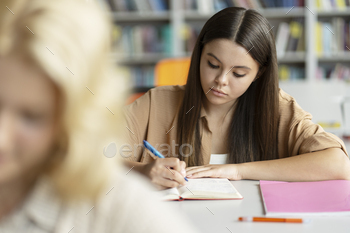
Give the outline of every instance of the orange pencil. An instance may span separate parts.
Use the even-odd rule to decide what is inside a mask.
[[[302,223],[309,222],[309,220],[308,219],[296,218],[276,218],[258,217],[239,217],[238,219],[239,221],[252,222],[275,222],[292,223]]]

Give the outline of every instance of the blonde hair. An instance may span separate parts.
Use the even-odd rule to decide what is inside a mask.
[[[115,142],[120,131],[122,118],[120,109],[124,101],[123,96],[125,81],[115,74],[110,55],[111,49],[111,21],[106,14],[93,1],[73,0],[0,0],[0,56],[8,56],[14,54],[18,54],[26,57],[44,71],[56,86],[59,92],[61,112],[60,123],[61,131],[53,157],[55,162],[46,172],[52,179],[59,193],[64,197],[96,197],[105,185],[116,164],[116,159],[106,158],[103,154],[103,148],[111,142]]]

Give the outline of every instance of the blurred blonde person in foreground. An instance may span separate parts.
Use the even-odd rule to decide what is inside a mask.
[[[123,80],[114,76],[108,56],[110,49],[110,24],[106,15],[92,2],[73,0],[1,0],[0,5],[0,232],[144,232],[193,232],[180,216],[163,203],[159,203],[154,192],[150,191],[150,185],[133,171],[127,170],[118,163],[116,157],[108,158],[103,155],[103,148],[110,143],[118,140],[115,136],[120,129],[121,117],[119,113],[123,102],[122,94]]]

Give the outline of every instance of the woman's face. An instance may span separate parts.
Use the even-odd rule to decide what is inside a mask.
[[[47,159],[56,134],[55,125],[56,103],[56,90],[54,85],[42,71],[21,59],[14,57],[0,58],[0,186],[8,184],[20,178],[28,176],[32,171],[37,171],[39,166],[43,164]]]
[[[224,105],[231,106],[248,88],[255,79],[259,69],[259,65],[250,55],[246,49],[227,39],[216,39],[205,45],[202,52],[200,63],[200,78],[203,91],[206,95],[207,104],[212,105]]]

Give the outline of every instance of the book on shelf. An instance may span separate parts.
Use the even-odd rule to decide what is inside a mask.
[[[134,57],[141,58],[146,56],[144,55],[153,54],[151,55],[157,54],[165,56],[171,56],[173,53],[173,43],[172,28],[170,24],[158,25],[160,26],[152,25],[139,25],[133,26],[129,25],[125,26],[114,25],[116,31],[120,32],[116,34],[120,36],[114,39],[115,49],[118,54],[123,54],[127,57]]]
[[[289,65],[286,65],[282,64],[284,65],[279,65],[278,69],[279,75],[279,80],[284,81],[289,81],[304,80],[305,75],[305,71],[304,67],[293,66]]]
[[[333,38],[332,43],[333,51],[337,52],[342,51],[343,51],[346,49],[345,36],[345,27],[349,27],[349,23],[346,24],[344,18],[339,17],[335,17],[333,18],[332,19],[332,28],[334,29],[334,33],[333,31],[335,37]]]
[[[303,18],[298,18],[294,20],[292,20],[289,24],[289,30],[290,30],[288,42],[286,51],[303,51],[305,50],[304,45],[304,22]]]
[[[302,0],[268,0],[265,0],[261,1],[264,7],[267,8],[284,7],[284,8],[295,7],[300,7],[304,6],[304,1]]]
[[[328,22],[326,22],[320,25],[322,25],[321,31],[323,32],[322,38],[320,39],[324,40],[322,42],[322,48],[319,50],[323,51],[324,55],[331,55],[332,49],[332,32],[333,34],[332,29],[332,25]],[[321,46],[321,43],[320,44]]]
[[[315,37],[316,41],[315,46],[316,54],[319,56],[330,56],[341,53],[346,52],[350,52],[350,22],[345,20],[344,18],[339,17],[335,17],[328,21],[318,21],[315,26]]]
[[[202,178],[200,179],[189,179],[185,186],[180,186],[177,188],[173,188],[167,189],[160,191],[163,200],[173,200],[180,201],[189,199],[194,200],[239,200],[244,198],[231,183],[228,179],[218,178]]]
[[[340,64],[336,64],[330,75],[330,79],[335,79],[344,81],[349,82],[350,82],[350,67]]]
[[[278,26],[277,34],[276,37],[275,41],[276,45],[277,57],[283,57],[285,53],[289,36],[289,30],[290,32],[289,24],[285,22],[281,22]]]
[[[197,1],[198,12],[199,11],[201,13],[212,13],[212,11],[214,8],[214,0],[207,0],[205,1]]]
[[[196,43],[198,37],[202,28],[202,26],[199,26],[187,24],[184,27],[184,35],[183,33],[184,44],[185,48],[184,49],[187,53],[192,52]]]
[[[169,1],[167,0],[107,0],[109,4],[112,11],[119,12],[160,12],[169,10]]]
[[[164,25],[161,29],[162,45],[162,49],[163,53],[167,56],[171,56],[173,53],[173,36],[172,29],[171,25],[167,24],[169,25]]]
[[[333,10],[344,10],[348,7],[350,7],[350,0],[316,0],[316,4],[315,4],[317,9],[320,10],[328,11]]]
[[[154,85],[154,66],[148,65],[144,65],[140,66],[125,66],[118,68],[122,71],[122,75],[128,79],[129,81],[130,86],[134,88],[149,87],[153,87]]]
[[[300,7],[304,7],[304,0],[184,0],[184,9],[191,11],[196,11],[203,14],[216,12],[228,7],[236,6],[237,7],[242,7],[251,9],[274,8],[283,8]]]
[[[297,51],[305,51],[304,20],[303,18],[297,18],[288,23],[286,22],[281,22],[278,26],[277,32],[275,37],[276,49],[278,58],[284,57],[286,51],[296,52]]]
[[[316,37],[315,46],[315,51],[317,55],[320,55],[321,54],[323,49],[322,38],[322,23],[320,22],[316,22],[315,27],[315,39]]]
[[[334,66],[330,66],[332,67],[326,66],[319,66],[316,71],[316,79],[319,80],[336,80],[340,81],[349,82],[350,84],[350,66],[343,65],[343,64],[338,63]]]

